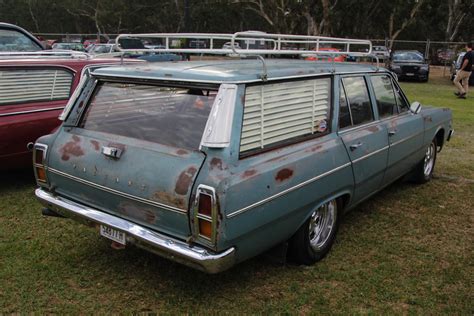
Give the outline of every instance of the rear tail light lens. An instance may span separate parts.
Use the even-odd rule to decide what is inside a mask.
[[[46,183],[46,173],[44,169],[45,168],[39,167],[35,167],[36,170],[37,180],[38,181]]]
[[[46,145],[39,144],[35,144],[33,155],[33,159],[34,171],[37,181],[38,185],[43,185],[47,183],[47,180],[45,164],[45,158],[47,149]]]
[[[212,196],[208,195],[209,194],[200,193],[199,198],[199,200],[198,213],[204,215],[211,217],[212,215]]]
[[[203,219],[199,219],[199,234],[206,237],[210,239],[212,238],[212,223],[208,221]]]
[[[216,201],[216,197],[214,188],[207,186],[203,185],[199,185],[197,191],[196,205],[197,207],[195,214],[195,230],[198,236],[203,238],[213,243],[215,242],[216,228],[217,214]]]
[[[44,150],[42,149],[36,148],[34,151],[34,160],[35,164],[43,165],[44,155]]]

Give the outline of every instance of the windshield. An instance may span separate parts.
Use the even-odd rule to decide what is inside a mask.
[[[37,51],[43,49],[36,43],[31,39],[22,33],[14,30],[4,29],[0,29],[0,51]]]
[[[82,121],[80,126],[85,129],[133,138],[191,150],[198,149],[207,120],[217,91],[188,88],[168,87],[136,84],[103,82],[98,85]]]
[[[424,60],[424,56],[417,52],[395,52],[393,56],[393,60],[396,61],[410,61],[423,62]]]

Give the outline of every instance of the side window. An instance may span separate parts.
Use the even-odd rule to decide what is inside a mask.
[[[399,87],[394,83],[393,82],[394,88],[394,89],[397,105],[398,105],[399,113],[405,112],[409,110],[409,105],[405,100],[402,95]]]
[[[388,76],[372,76],[371,80],[374,90],[377,103],[377,106],[380,118],[387,117],[398,113],[397,106],[391,80]]]
[[[4,69],[0,70],[0,105],[4,105],[33,102],[44,102],[58,100],[66,100],[69,98],[73,77],[72,73],[63,69],[54,69],[50,68],[46,69],[38,68],[25,68],[23,69]]]
[[[354,126],[359,125],[373,120],[373,115],[370,101],[366,83],[363,77],[347,77],[343,79],[343,83],[345,91],[350,108],[353,124]]]
[[[242,154],[253,150],[271,147],[279,143],[292,141],[296,138],[309,135],[325,135],[329,128],[329,121],[331,82],[331,78],[319,78],[317,79],[251,86],[246,88],[243,120],[240,148]]]
[[[341,82],[340,87],[339,110],[339,128],[344,128],[352,125],[352,121],[349,107],[347,102],[346,95],[343,86]]]

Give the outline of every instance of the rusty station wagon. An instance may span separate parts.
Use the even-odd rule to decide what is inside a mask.
[[[416,101],[411,107],[391,71],[372,65],[273,59],[255,59],[192,61],[188,62],[104,67],[89,73],[76,98],[62,116],[63,124],[55,133],[38,139],[34,148],[34,168],[38,186],[35,194],[45,207],[42,214],[72,218],[95,227],[116,246],[134,244],[169,259],[209,273],[216,273],[283,243],[288,244],[288,253],[297,263],[312,264],[325,256],[333,243],[343,213],[404,175],[410,174],[419,182],[430,181],[438,152],[452,134],[451,111],[420,106]],[[213,48],[212,38],[207,48],[195,49],[223,54],[265,54],[260,50],[235,50],[236,36],[269,38],[276,43],[283,41],[283,35],[240,33],[224,39],[232,42],[231,51]],[[343,54],[357,54],[350,46],[367,44],[370,55],[371,43],[367,41],[333,39],[337,44],[344,40],[348,49],[340,49]],[[306,41],[318,45],[319,37],[285,36],[288,41]],[[188,53],[188,49],[166,49],[171,52]],[[287,53],[278,46],[271,53]],[[317,52],[313,46],[308,51]]]

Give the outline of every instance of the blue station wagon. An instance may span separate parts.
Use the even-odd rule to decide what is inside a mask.
[[[372,65],[277,59],[259,59],[215,60],[115,66],[92,69],[84,74],[86,78],[62,116],[63,124],[55,133],[39,138],[34,147],[33,163],[38,186],[35,194],[44,206],[43,214],[71,218],[95,227],[101,235],[111,239],[116,248],[133,244],[169,259],[209,273],[217,273],[283,243],[287,243],[289,256],[297,263],[310,265],[323,258],[332,247],[342,214],[406,174],[422,184],[432,177],[437,154],[452,134],[451,110],[409,105],[392,72]]]

